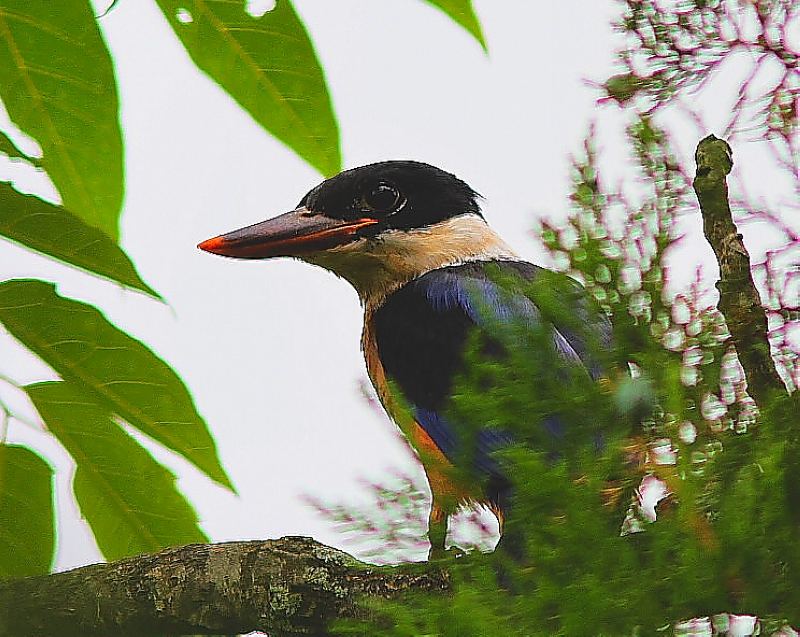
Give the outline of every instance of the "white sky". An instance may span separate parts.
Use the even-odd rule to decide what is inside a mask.
[[[366,375],[359,347],[361,314],[354,291],[328,273],[294,261],[236,262],[198,252],[197,241],[287,211],[322,178],[262,129],[219,88],[195,68],[152,1],[125,0],[100,22],[116,63],[126,146],[127,177],[122,242],[144,279],[169,301],[168,307],[0,241],[0,278],[37,277],[58,282],[61,294],[96,304],[118,325],[150,346],[182,375],[215,436],[223,463],[240,493],[237,497],[217,487],[182,460],[159,449],[158,456],[174,469],[213,541],[304,534],[334,545],[343,543],[326,522],[302,502],[302,494],[356,504],[367,496],[360,478],[375,480],[398,472],[413,475],[422,487],[425,478],[387,420],[361,397],[357,385]],[[469,35],[421,0],[296,0],[326,72],[339,120],[346,168],[384,159],[410,158],[430,162],[458,175],[485,196],[485,217],[526,259],[543,260],[529,233],[538,214],[563,215],[569,182],[568,154],[577,150],[591,117],[604,118],[610,141],[621,125],[614,106],[597,107],[596,94],[583,79],[604,79],[612,70],[612,0],[549,2],[475,0],[489,45],[488,58]],[[42,451],[58,468],[59,541],[58,570],[98,560],[99,554],[70,497],[70,458],[48,437],[13,423],[8,437]],[[53,373],[24,352],[7,334],[0,334],[0,371],[26,383],[53,377]],[[714,264],[696,223],[690,223],[682,260],[686,274],[698,263]],[[0,176],[15,176],[19,187],[53,198],[50,185],[3,163]],[[676,141],[690,154],[700,136],[688,126]],[[0,385],[2,398],[30,414],[18,396]],[[623,162],[619,141],[607,143],[613,162]],[[736,149],[740,166],[752,151]]]

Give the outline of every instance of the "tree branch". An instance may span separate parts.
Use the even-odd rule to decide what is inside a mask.
[[[785,390],[770,353],[767,319],[751,274],[749,255],[733,221],[730,208],[726,178],[733,166],[732,151],[728,143],[712,134],[700,141],[695,154],[697,170],[693,185],[702,211],[704,232],[716,255],[720,269],[720,279],[717,284],[720,295],[719,308],[725,319],[747,379],[748,391],[758,405],[763,407],[769,394],[778,389]]]
[[[58,634],[62,637],[186,634],[237,634],[260,630],[273,635],[326,635],[329,623],[335,619],[368,615],[360,604],[367,597],[396,598],[408,592],[449,590],[449,574],[428,564],[411,564],[395,567],[376,567],[361,563],[345,553],[303,537],[288,537],[275,540],[184,546],[104,564],[96,564],[61,573],[0,583],[0,636],[28,637]]]

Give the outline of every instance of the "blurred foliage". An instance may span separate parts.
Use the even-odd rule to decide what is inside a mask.
[[[54,558],[56,529],[50,464],[25,447],[7,445],[7,427],[24,426],[53,436],[71,455],[77,466],[73,484],[77,504],[93,532],[103,555],[110,559],[204,539],[195,512],[175,485],[175,477],[120,427],[127,424],[189,460],[207,476],[229,489],[233,488],[219,460],[213,438],[179,375],[142,343],[127,335],[92,306],[59,296],[50,282],[22,279],[0,283],[0,325],[49,366],[62,383],[25,386],[15,380],[13,370],[0,368],[0,384],[31,399],[40,416],[32,421],[0,400],[0,533],[6,548],[0,552],[0,578],[47,572]],[[0,237],[84,271],[162,300],[156,291],[143,281],[117,241],[124,190],[124,152],[113,58],[102,36],[102,19],[115,8],[116,0],[97,17],[90,0],[66,0],[56,3],[0,0],[0,98],[17,129],[0,132],[0,154],[35,171],[44,171],[57,188],[60,204],[18,192],[12,184],[0,182]],[[195,64],[242,106],[261,126],[327,177],[341,169],[339,130],[325,78],[308,33],[289,0],[261,4],[242,0],[154,0]],[[470,0],[449,0],[432,2],[487,48]],[[20,131],[38,143],[42,154],[32,151]]]
[[[334,522],[336,532],[349,544],[349,549],[356,552],[361,559],[376,564],[396,564],[407,560],[410,553],[424,554],[428,546],[426,534],[430,504],[428,496],[420,491],[416,483],[408,476],[399,476],[389,484],[375,483],[363,485],[372,498],[370,504],[361,510],[345,505],[333,505],[307,495],[308,504],[325,518]]]
[[[800,6],[792,0],[672,0],[665,2],[650,0],[619,0],[623,8],[622,17],[616,25],[625,42],[619,51],[621,72],[605,81],[604,88],[608,97],[627,107],[633,106],[651,114],[665,106],[678,106],[702,124],[702,116],[691,98],[704,88],[722,68],[737,56],[746,55],[749,71],[741,82],[722,135],[733,145],[740,137],[771,140],[782,165],[796,176],[800,154],[796,132],[798,121],[795,96],[800,88],[799,59],[796,42],[791,42],[800,14]]]

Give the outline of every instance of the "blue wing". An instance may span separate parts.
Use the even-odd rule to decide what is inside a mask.
[[[489,276],[486,263],[476,262],[434,270],[411,282],[391,295],[374,315],[378,353],[387,376],[394,381],[411,407],[418,423],[452,464],[456,462],[464,431],[444,417],[455,375],[463,369],[468,336],[476,330],[481,332],[487,356],[502,357],[503,347],[496,336],[504,326],[538,329],[543,323],[542,312],[525,293],[530,284],[546,272],[563,292],[559,296],[571,316],[575,316],[589,329],[577,331],[556,323],[551,330],[555,350],[565,361],[583,366],[594,379],[601,375],[601,367],[591,354],[592,349],[586,341],[587,334],[596,339],[601,347],[611,347],[611,330],[607,320],[591,308],[581,287],[564,275],[557,275],[528,263],[507,261],[491,263],[505,280],[500,284],[496,272]],[[475,442],[474,469],[498,483],[503,482],[499,467],[491,452],[511,442],[508,432],[487,428],[479,431]],[[557,438],[561,433],[556,417],[544,422],[545,428]]]

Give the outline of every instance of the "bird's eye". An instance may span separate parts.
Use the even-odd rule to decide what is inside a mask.
[[[369,210],[382,213],[391,213],[395,212],[402,206],[403,200],[402,196],[398,189],[392,185],[384,182],[382,182],[364,194],[363,202]]]

